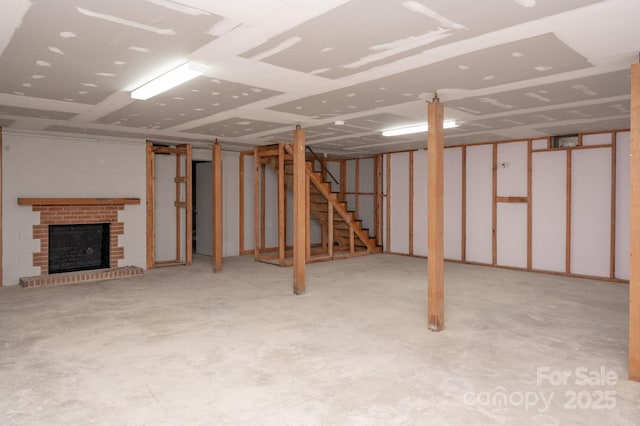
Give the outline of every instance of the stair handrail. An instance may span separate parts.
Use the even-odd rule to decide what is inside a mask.
[[[333,181],[334,182],[339,186],[339,182],[325,165],[322,160],[322,159],[318,154],[314,152],[310,146],[306,145],[306,149],[314,156],[315,160],[319,162],[321,169],[322,172],[326,172]]]

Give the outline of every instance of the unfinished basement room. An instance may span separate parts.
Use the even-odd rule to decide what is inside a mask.
[[[0,17],[0,425],[546,425],[640,425],[640,0],[5,0]]]

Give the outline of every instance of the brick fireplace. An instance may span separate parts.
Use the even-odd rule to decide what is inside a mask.
[[[118,237],[125,233],[124,222],[119,222],[118,212],[124,210],[126,204],[139,204],[140,200],[136,198],[18,198],[19,205],[31,205],[34,212],[38,212],[40,217],[39,223],[33,226],[33,238],[40,241],[40,251],[33,253],[33,266],[40,269],[41,276],[21,278],[21,285],[30,287],[35,286],[63,284],[135,275],[141,272],[140,268],[127,267],[119,268],[118,261],[124,258],[124,248],[119,245]],[[93,270],[50,274],[49,267],[49,236],[51,226],[60,225],[88,225],[90,224],[105,224],[108,228],[109,268],[97,268]]]

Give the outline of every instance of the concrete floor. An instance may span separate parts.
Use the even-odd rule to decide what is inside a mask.
[[[426,260],[390,255],[372,256],[307,266],[307,295],[292,296],[291,269],[256,263],[249,257],[227,258],[223,274],[212,274],[208,258],[198,257],[192,268],[178,267],[148,271],[144,277],[42,289],[0,288],[0,424],[89,424],[378,425],[408,424],[613,425],[640,424],[640,383],[627,381],[628,289],[625,285],[457,264],[446,264],[446,329],[440,334],[426,330]],[[584,375],[600,382],[582,384]],[[565,370],[565,380],[556,381]]]

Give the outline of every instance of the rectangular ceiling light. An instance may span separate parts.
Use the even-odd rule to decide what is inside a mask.
[[[428,124],[424,124],[394,129],[390,129],[382,131],[382,136],[396,136],[416,133],[427,132],[428,130]],[[452,128],[459,127],[459,123],[454,120],[445,120],[443,123],[443,128],[446,129]]]
[[[139,100],[146,100],[186,82],[203,74],[207,68],[205,65],[193,62],[188,62],[152,80],[131,92],[131,98]]]

